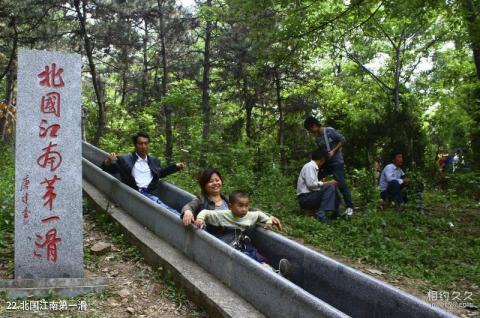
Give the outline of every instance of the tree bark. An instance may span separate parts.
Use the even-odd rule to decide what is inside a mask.
[[[125,106],[127,94],[127,90],[128,86],[127,76],[129,69],[129,52],[127,46],[122,46],[121,48],[121,52],[120,57],[121,61],[120,65],[121,91],[120,93],[121,97],[120,104],[121,108],[124,108]]]
[[[461,2],[464,13],[464,17],[467,23],[467,28],[470,40],[476,70],[477,86],[472,90],[470,98],[471,104],[468,108],[468,112],[474,121],[475,123],[470,134],[471,144],[473,155],[472,161],[475,168],[480,168],[480,17],[479,19],[480,9],[478,3],[471,0],[464,0]]]
[[[15,81],[15,77],[16,71],[15,73],[14,63],[12,63],[7,73],[5,84],[5,98],[7,102],[7,104],[10,104],[13,98],[13,94]]]
[[[242,68],[243,83],[242,87],[245,106],[246,111],[245,126],[246,134],[249,142],[251,140],[253,136],[252,121],[252,114],[253,108],[255,104],[255,98],[249,94],[248,89],[247,77]]]
[[[90,39],[87,34],[86,27],[86,20],[85,16],[86,8],[86,0],[81,0],[82,8],[80,10],[80,0],[74,0],[74,4],[77,14],[78,22],[79,20],[80,30],[84,40],[86,55],[87,55],[92,82],[96,98],[97,99],[98,111],[97,129],[92,143],[97,146],[101,138],[104,134],[105,130],[105,103],[103,93],[101,89],[100,79],[97,74],[95,65],[93,59],[93,48]]]
[[[141,109],[143,110],[146,106],[148,98],[147,93],[148,95],[148,87],[147,89],[148,81],[148,40],[149,36],[148,31],[148,26],[147,17],[144,17],[144,25],[143,48],[143,68],[142,75],[141,98]]]
[[[211,111],[209,103],[210,96],[209,95],[210,69],[210,53],[211,37],[213,26],[211,21],[207,19],[205,34],[205,40],[203,56],[203,67],[202,90],[202,104],[203,122],[202,139],[202,143],[199,164],[202,168],[206,167],[206,157],[209,149],[208,144],[208,140],[210,131]],[[209,7],[211,7],[211,0],[207,0],[205,4]]]
[[[12,100],[12,95],[14,82],[15,68],[15,62],[17,54],[18,44],[18,34],[15,22],[15,17],[11,17],[11,24],[14,31],[14,35],[11,54],[7,65],[4,71],[0,76],[1,81],[6,75],[5,88],[5,100],[7,107],[11,104]],[[3,141],[5,140],[6,131],[8,119],[8,107],[5,113],[5,117],[0,117],[0,131],[1,133],[0,140]]]
[[[474,62],[476,69],[477,80],[480,80],[480,20],[478,15],[480,8],[475,6],[474,2],[471,0],[463,0],[462,3],[464,14],[465,19],[467,23],[467,28],[473,53]]]
[[[6,67],[4,71],[0,76],[0,80],[2,80],[11,70],[15,60],[16,55],[17,57],[18,41],[18,31],[16,27],[16,21],[15,17],[11,18],[10,26],[11,24],[14,31],[14,36],[12,40],[13,41],[12,45],[12,49],[9,60]],[[9,101],[8,99],[8,95],[6,95],[7,102]]]
[[[284,127],[284,112],[282,103],[281,92],[281,84],[280,75],[276,66],[274,69],[274,77],[276,93],[277,104],[279,116],[279,135],[280,159],[282,168],[285,168],[286,164],[286,157],[284,143],[284,134],[285,136]]]
[[[395,54],[396,62],[394,76],[394,86],[393,90],[394,104],[394,111],[397,112],[399,111],[399,90],[400,82],[401,62],[401,53],[400,44],[395,47]]]

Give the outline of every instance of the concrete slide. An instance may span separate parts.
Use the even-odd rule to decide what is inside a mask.
[[[87,143],[83,143],[83,178],[123,209],[133,218],[163,241],[172,246],[212,275],[266,316],[271,317],[406,317],[456,317],[388,284],[323,255],[272,231],[267,231],[259,227],[253,232],[252,239],[256,247],[274,266],[282,258],[287,258],[292,266],[292,273],[288,280],[264,268],[254,261],[204,231],[197,230],[192,227],[184,227],[177,216],[165,210],[122,183],[114,176],[102,171],[99,167],[106,157],[107,153]],[[192,199],[193,195],[163,180],[156,193],[166,204],[178,210],[186,203]]]

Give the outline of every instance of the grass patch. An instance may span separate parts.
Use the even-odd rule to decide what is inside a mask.
[[[0,264],[6,264],[8,272],[13,274],[14,268],[14,219],[15,181],[14,156],[11,145],[3,143],[0,143],[0,157],[1,155],[0,166],[1,175],[0,182]]]

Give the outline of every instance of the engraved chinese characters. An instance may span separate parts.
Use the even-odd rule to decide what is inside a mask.
[[[81,163],[81,96],[80,55],[24,50],[19,53],[16,153],[16,191],[15,254],[16,278],[65,277],[83,277]]]

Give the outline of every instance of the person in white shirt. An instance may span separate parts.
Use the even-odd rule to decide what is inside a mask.
[[[132,141],[136,150],[129,154],[122,155],[117,157],[115,152],[111,153],[102,164],[102,169],[112,174],[119,173],[122,181],[132,188],[138,191],[146,197],[155,202],[167,210],[178,215],[181,213],[167,205],[159,198],[152,193],[157,187],[159,179],[181,170],[186,166],[183,162],[173,164],[161,169],[159,159],[148,154],[149,142],[149,136],[144,132],[139,132],[132,136]]]
[[[454,172],[459,169],[462,163],[461,162],[461,150],[457,150],[454,157],[453,158],[453,166],[452,168],[453,172]]]
[[[337,218],[339,214],[338,208],[340,199],[337,190],[337,181],[333,180],[331,181],[323,182],[318,179],[318,170],[326,163],[328,156],[328,152],[323,149],[316,149],[311,155],[312,160],[303,166],[297,181],[297,197],[299,204],[302,209],[315,210],[318,219],[323,223],[329,223],[326,214],[327,211],[333,211],[333,217]]]
[[[404,171],[400,168],[403,164],[403,153],[399,152],[394,152],[392,158],[392,163],[385,166],[381,174],[380,179],[379,185],[380,191],[380,195],[385,205],[390,201],[388,200],[393,200],[397,208],[400,208],[402,204],[406,202],[407,197],[403,190],[406,184],[408,184],[410,180],[406,177]]]

